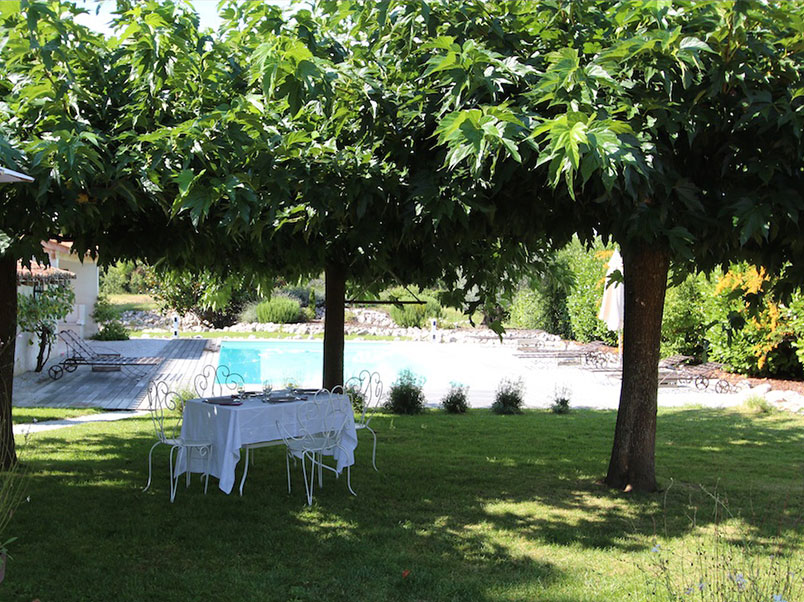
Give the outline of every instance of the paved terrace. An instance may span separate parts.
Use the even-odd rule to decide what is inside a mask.
[[[81,366],[71,374],[66,372],[60,380],[52,381],[47,374],[47,366],[42,373],[25,373],[14,378],[13,405],[20,407],[92,407],[113,410],[134,410],[147,408],[146,386],[153,379],[167,380],[172,390],[192,389],[192,378],[207,364],[217,365],[218,353],[207,349],[207,340],[201,339],[153,340],[143,339],[135,341],[97,343],[89,341],[92,348],[99,352],[117,351],[126,356],[152,356],[165,358],[160,364],[140,371],[143,376],[137,377],[124,369],[119,372],[93,372],[89,366]],[[60,358],[54,358],[49,365],[57,362]]]

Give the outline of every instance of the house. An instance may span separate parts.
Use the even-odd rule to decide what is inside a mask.
[[[34,261],[28,268],[20,262],[17,269],[18,293],[30,295],[39,287],[69,282],[75,294],[74,310],[63,320],[58,322],[58,330],[68,329],[75,331],[81,338],[86,338],[97,332],[98,328],[91,316],[99,291],[99,270],[97,264],[93,258],[86,256],[83,262],[73,253],[71,243],[51,240],[42,243],[43,249],[48,253],[50,265],[46,267]],[[34,337],[31,333],[18,332],[16,343],[14,375],[35,369],[38,344],[31,344]],[[56,357],[64,351],[58,343],[51,351],[51,357]]]

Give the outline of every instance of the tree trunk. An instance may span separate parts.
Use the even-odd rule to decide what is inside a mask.
[[[344,325],[345,291],[345,270],[342,265],[331,264],[326,267],[325,274],[325,286],[326,290],[325,309],[324,349],[323,368],[323,387],[331,390],[334,386],[343,385],[344,357]]]
[[[655,447],[659,361],[662,317],[669,265],[669,254],[666,249],[644,243],[636,243],[623,248],[625,306],[623,336],[623,367],[621,392],[611,459],[605,481],[609,486],[627,491],[634,490],[649,492],[657,490],[655,475]]]
[[[8,469],[14,466],[17,461],[12,421],[12,398],[16,332],[17,303],[16,262],[14,257],[7,255],[0,257],[0,470]]]

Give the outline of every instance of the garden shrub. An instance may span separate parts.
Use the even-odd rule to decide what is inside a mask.
[[[308,306],[310,299],[310,289],[305,286],[283,286],[285,287],[278,288],[274,290],[274,296],[282,296],[295,299],[299,302],[300,307],[304,307]]]
[[[566,414],[570,412],[571,390],[565,386],[560,386],[555,388],[552,400],[551,409],[552,412],[558,414]]]
[[[64,318],[72,311],[75,298],[71,285],[67,284],[45,286],[44,290],[29,295],[17,293],[17,325],[21,331],[34,334],[38,339],[39,347],[35,372],[40,372],[49,358],[52,346],[57,338],[57,331],[58,321]],[[35,341],[31,340],[32,346]]]
[[[611,345],[617,345],[617,333],[609,331],[605,323],[598,316],[604,289],[607,262],[613,252],[604,246],[600,239],[596,239],[589,250],[575,237],[572,242],[559,253],[565,259],[575,277],[575,281],[566,301],[572,338],[582,342],[599,340]]]
[[[95,340],[111,341],[120,340],[129,340],[129,334],[127,330],[120,320],[120,310],[111,303],[110,303],[106,295],[100,294],[97,299],[92,313],[92,317],[99,327],[99,331],[90,337]]]
[[[427,325],[428,318],[440,318],[442,314],[442,309],[436,298],[425,292],[416,292],[415,297],[407,290],[402,287],[395,287],[384,292],[382,296],[386,300],[414,301],[418,300],[424,302],[420,304],[389,305],[388,309],[391,317],[397,325],[404,328],[413,327],[421,328]]]
[[[237,275],[222,279],[207,271],[203,270],[198,272],[184,271],[167,271],[156,274],[150,271],[148,282],[152,294],[163,313],[175,312],[181,315],[192,312],[200,319],[215,328],[222,328],[236,323],[245,304],[252,300],[256,286],[250,279]]]
[[[522,412],[524,384],[521,379],[503,379],[498,386],[494,401],[491,407],[492,412],[499,414],[518,414]]]
[[[467,396],[468,388],[467,386],[451,382],[449,390],[442,400],[441,405],[444,410],[449,413],[461,414],[466,412],[468,408]]]
[[[99,275],[99,288],[101,293],[108,294],[121,294],[126,292],[126,286],[128,283],[128,278],[125,272],[123,261],[108,267]]]
[[[257,321],[261,323],[276,323],[281,324],[294,323],[299,321],[300,311],[300,305],[298,300],[283,296],[275,296],[270,299],[263,301],[257,305],[256,310]]]
[[[244,323],[253,323],[258,322],[257,315],[257,307],[260,303],[260,301],[252,301],[245,304],[242,309],[238,316],[238,321]]]
[[[92,339],[102,341],[110,341],[129,340],[129,330],[119,321],[110,321],[100,327],[99,331],[90,337]]]
[[[707,309],[715,292],[715,286],[705,274],[692,274],[676,286],[667,289],[662,326],[662,355],[666,357],[677,354],[689,356],[700,362],[706,361],[709,353],[709,342],[707,332],[711,324]]]
[[[357,414],[362,414],[365,403],[365,395],[358,385],[353,382],[344,386],[344,392],[349,398],[354,411]]]
[[[100,276],[100,291],[105,294],[122,294],[127,293],[138,294],[147,293],[148,289],[149,267],[142,265],[136,265],[130,261],[119,261],[113,265],[106,267]]]
[[[524,286],[515,294],[509,312],[509,325],[515,328],[541,329],[568,339],[572,335],[567,304],[567,298],[575,283],[575,277],[571,270],[566,253],[559,252],[551,254],[545,261],[547,268],[545,273]]]
[[[547,309],[547,300],[537,291],[526,288],[521,288],[514,296],[509,313],[508,325],[514,328],[533,329],[540,329],[547,330],[545,316]]]
[[[799,377],[803,374],[802,365],[796,354],[797,339],[794,327],[788,318],[790,313],[771,293],[773,282],[764,269],[742,264],[733,264],[727,273],[718,278],[714,295],[710,304],[709,321],[712,325],[708,332],[711,348],[710,358],[722,363],[735,372],[754,376]]]
[[[755,394],[747,397],[740,407],[740,409],[747,413],[759,415],[770,414],[776,410],[771,403],[761,395]]]
[[[422,388],[424,383],[424,379],[415,375],[411,370],[404,370],[399,373],[398,379],[391,385],[388,395],[388,399],[385,406],[390,412],[397,414],[417,414],[423,412],[425,399]]]

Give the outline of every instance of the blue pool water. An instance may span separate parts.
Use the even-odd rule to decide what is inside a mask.
[[[384,383],[391,384],[398,376],[399,372],[406,369],[425,379],[426,385],[447,388],[452,381],[464,384],[479,384],[485,375],[491,376],[490,371],[496,372],[509,363],[493,349],[471,349],[460,346],[413,342],[387,342],[347,341],[345,345],[344,379],[358,375],[361,370],[378,371]],[[222,341],[218,363],[242,375],[248,385],[258,385],[268,380],[276,387],[291,382],[303,387],[319,387],[322,381],[323,345],[322,340],[300,341]]]

